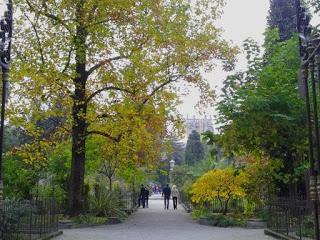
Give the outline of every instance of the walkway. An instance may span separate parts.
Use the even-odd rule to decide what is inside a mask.
[[[125,223],[116,225],[103,226],[94,228],[81,229],[65,230],[63,235],[56,240],[161,240],[165,239],[176,240],[269,240],[274,239],[264,235],[262,230],[252,230],[237,228],[218,228],[200,225],[192,221],[189,215],[179,206],[177,212],[172,209],[166,210],[163,209],[163,202],[160,200],[153,199],[149,201],[149,209],[141,209],[130,217]]]

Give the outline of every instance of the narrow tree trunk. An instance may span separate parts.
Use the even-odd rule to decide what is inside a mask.
[[[111,193],[112,190],[112,176],[110,177],[111,176],[108,177],[109,181],[109,189]]]
[[[228,204],[230,199],[226,200],[225,202],[223,214],[224,215],[226,215],[228,211]]]
[[[83,189],[84,185],[85,163],[86,158],[85,154],[87,126],[86,116],[87,112],[86,93],[86,83],[87,79],[86,64],[86,42],[87,34],[86,30],[83,26],[83,9],[84,1],[80,1],[77,7],[77,20],[79,24],[77,26],[75,39],[76,55],[75,59],[77,76],[74,80],[74,85],[75,89],[74,93],[72,115],[73,120],[72,127],[72,156],[71,175],[69,201],[69,212],[71,216],[79,215],[83,209]]]

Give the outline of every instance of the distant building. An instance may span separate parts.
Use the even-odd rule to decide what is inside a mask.
[[[196,117],[191,118],[187,117],[185,120],[185,125],[186,139],[190,135],[193,130],[197,131],[199,134],[203,133],[207,131],[211,131],[214,132],[213,121],[214,120],[210,117],[211,118],[204,117],[206,118],[194,118]]]

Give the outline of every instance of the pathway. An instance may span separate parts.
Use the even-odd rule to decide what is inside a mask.
[[[264,235],[262,230],[253,230],[237,228],[218,228],[200,225],[194,222],[187,213],[183,210],[181,206],[178,206],[179,209],[175,211],[172,208],[168,210],[163,210],[163,201],[156,197],[156,198],[149,200],[149,209],[141,209],[130,217],[125,223],[116,225],[103,226],[94,228],[64,230],[64,234],[56,239],[59,240],[152,240],[161,240],[165,239],[178,240],[269,240],[274,239]]]

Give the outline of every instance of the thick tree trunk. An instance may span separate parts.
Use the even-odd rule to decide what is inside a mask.
[[[74,93],[72,115],[73,119],[72,128],[72,156],[71,175],[69,199],[69,212],[71,216],[79,215],[83,209],[83,191],[84,185],[85,163],[86,158],[85,154],[86,146],[87,124],[86,116],[87,112],[86,93],[86,84],[88,76],[86,70],[86,42],[87,34],[86,30],[81,23],[83,23],[83,9],[84,1],[80,1],[77,7],[77,16],[78,24],[75,38],[76,56],[75,55],[77,77],[74,80],[74,85],[75,89]]]
[[[75,102],[73,109],[73,114],[74,120],[72,130],[72,158],[71,173],[70,196],[70,215],[73,216],[81,214],[83,203],[83,191],[85,168],[85,155],[86,121],[81,117],[79,117],[79,113],[85,113],[85,107],[78,106]]]

